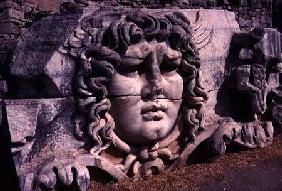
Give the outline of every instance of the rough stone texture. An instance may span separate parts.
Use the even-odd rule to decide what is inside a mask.
[[[4,60],[9,59],[9,49],[18,41],[20,36],[23,34],[26,29],[27,16],[25,15],[28,13],[35,12],[39,11],[39,6],[38,1],[25,0],[25,1],[6,0],[2,0],[0,3],[0,44],[3,46],[0,46],[0,65],[3,65]]]
[[[277,0],[274,2],[273,11],[273,27],[277,28],[281,33],[282,31],[282,23],[281,18],[282,16],[281,14],[282,10],[281,12],[282,8],[282,2],[281,0]]]
[[[281,129],[280,103],[281,59],[281,35],[275,30],[257,28],[248,33],[241,32],[234,13],[222,10],[184,9],[142,9],[143,14],[137,15],[130,8],[106,9],[97,10],[96,4],[91,4],[84,10],[84,14],[61,14],[48,17],[32,26],[18,43],[11,60],[5,67],[5,77],[8,82],[7,99],[3,100],[7,113],[7,121],[11,137],[13,155],[22,190],[33,190],[32,186],[38,187],[54,188],[58,182],[69,187],[75,177],[80,190],[86,190],[90,176],[87,167],[92,166],[102,169],[116,179],[124,179],[129,177],[148,176],[156,170],[172,170],[186,162],[189,156],[203,140],[208,140],[214,154],[223,154],[227,147],[234,144],[244,148],[260,148],[271,144],[274,133]],[[232,105],[237,100],[236,95],[241,93],[250,95],[241,99],[250,105],[250,112],[242,114],[233,109]],[[268,106],[264,98],[269,94],[272,102]],[[258,77],[251,75],[258,67],[260,73]],[[257,92],[249,91],[248,87],[260,88]],[[239,78],[233,78],[234,70],[238,73]],[[73,177],[74,170],[78,175]],[[162,30],[155,30],[160,26]],[[58,174],[57,180],[55,170]]]
[[[144,7],[156,9],[161,8],[173,8],[178,7],[184,9],[188,8],[193,9],[203,8],[206,9],[222,9],[232,11],[236,13],[236,19],[239,23],[240,27],[245,30],[248,30],[255,26],[269,27],[273,26],[277,28],[281,31],[280,15],[281,5],[280,7],[281,2],[279,0],[267,1],[259,0],[261,1],[243,1],[239,2],[233,1],[201,1],[203,0],[193,1],[180,0],[172,1],[157,1],[153,0],[147,1],[140,0],[132,1],[124,0],[120,1],[112,0],[103,1],[69,0],[70,1],[57,0],[49,1],[45,0],[33,1],[25,0],[21,1],[7,0],[0,1],[0,14],[1,22],[8,22],[17,23],[17,27],[20,27],[20,31],[16,28],[17,32],[15,36],[13,31],[11,36],[11,33],[14,29],[5,30],[4,32],[0,32],[0,44],[4,44],[0,49],[0,63],[10,55],[8,49],[17,41],[20,35],[21,35],[26,31],[26,27],[28,27],[40,18],[45,16],[44,14],[56,13],[62,11],[81,12],[83,8],[89,4],[94,3],[98,6],[102,5],[109,6],[113,6],[140,7]],[[29,16],[31,13],[33,17],[31,21]],[[66,2],[65,5],[61,3]]]
[[[22,7],[16,2],[8,0],[6,0],[0,2],[0,45],[1,43],[0,50],[0,65],[3,65],[4,59],[6,59],[6,56],[10,47],[19,37],[21,33],[21,28],[20,28],[23,23],[24,19],[24,12],[22,11]]]
[[[55,155],[63,159],[75,152],[83,145],[80,142],[73,139],[74,125],[71,119],[74,107],[73,100],[65,98],[58,98],[54,99],[39,99],[17,100],[5,100],[5,104],[7,112],[7,119],[11,136],[12,148],[12,154],[14,158],[19,177],[34,176],[43,163],[44,164],[52,161]]]
[[[54,16],[44,19],[39,23],[35,24],[23,38],[19,42],[9,65],[11,77],[16,84],[14,86],[16,90],[13,96],[17,98],[25,98],[54,97],[71,96],[71,80],[74,74],[74,61],[64,55],[58,51],[59,47],[69,38],[71,32],[77,24],[77,22],[79,15],[70,15],[58,16],[54,15]],[[37,81],[33,80],[37,79]]]
[[[47,0],[40,0],[42,1],[37,1],[39,9],[43,11],[47,11],[49,10],[53,12],[59,12],[60,10],[60,5],[62,4],[62,0],[55,0],[51,1]]]
[[[174,8],[164,9],[142,9],[137,11],[129,7],[107,8],[98,9],[97,4],[77,0],[69,4],[65,4],[62,11],[75,10],[76,14],[57,14],[43,19],[32,26],[18,43],[9,62],[5,63],[2,72],[6,81],[2,80],[0,84],[0,91],[6,111],[5,119],[11,135],[11,147],[19,178],[21,189],[29,191],[44,186],[49,189],[55,188],[58,183],[68,186],[75,180],[80,190],[86,190],[90,179],[88,166],[99,168],[116,179],[123,179],[131,177],[148,176],[156,171],[171,170],[185,163],[193,151],[205,140],[209,141],[211,154],[224,154],[227,147],[237,146],[247,149],[262,148],[272,143],[273,136],[281,130],[281,70],[281,35],[277,30],[257,28],[247,32],[241,32],[234,13],[223,10],[183,9]],[[33,7],[34,1],[25,1],[26,6]]]

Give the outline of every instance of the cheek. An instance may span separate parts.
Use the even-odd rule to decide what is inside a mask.
[[[177,118],[177,117],[179,113],[180,108],[182,101],[181,99],[177,100],[173,100],[169,101],[168,107],[169,109],[167,111],[167,115],[168,119],[172,121],[174,123]]]
[[[141,83],[140,79],[138,75],[133,75],[129,77],[122,75],[116,72],[115,73],[112,78],[111,84],[108,89],[109,95],[117,96],[126,95],[140,95],[141,91]]]
[[[111,103],[111,108],[109,112],[112,116],[116,124],[116,131],[120,131],[120,133],[124,133],[129,131],[133,131],[136,129],[134,128],[136,124],[140,124],[140,107],[139,105],[140,101],[140,97],[136,96],[123,96],[125,97],[121,97],[110,99]]]
[[[179,74],[175,72],[174,74],[167,75],[163,75],[163,78],[162,83],[164,92],[167,98],[172,99],[182,99],[183,87],[183,79]]]

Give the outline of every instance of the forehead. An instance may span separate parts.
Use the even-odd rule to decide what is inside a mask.
[[[128,56],[135,53],[136,55],[136,53],[141,55],[142,54],[147,54],[151,52],[155,52],[159,54],[169,53],[174,54],[176,55],[174,56],[180,56],[181,52],[177,50],[172,49],[168,42],[167,41],[159,42],[158,42],[155,40],[149,42],[145,40],[144,40],[139,43],[130,45],[128,46],[127,50],[123,56]],[[138,56],[137,54],[136,56]]]
[[[144,40],[139,43],[128,46],[128,48],[124,55],[121,55],[121,64],[127,64],[131,65],[138,64],[144,60],[148,55],[152,54],[152,53],[157,55],[159,59],[160,57],[162,60],[164,56],[168,59],[174,59],[181,58],[182,56],[181,52],[176,50],[172,49],[167,41],[159,42],[155,40],[149,42],[145,40]]]
[[[161,42],[158,42],[155,40],[149,42],[145,40],[142,40],[140,43],[134,44],[128,46],[127,50],[124,55],[129,55],[135,52],[139,54],[147,54],[153,51],[163,51],[169,49],[171,49],[170,48],[169,44],[165,41]]]

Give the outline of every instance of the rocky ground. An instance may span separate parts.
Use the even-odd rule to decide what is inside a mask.
[[[164,191],[225,191],[225,190],[232,191],[282,191],[282,134],[274,139],[272,146],[266,148],[254,150],[242,151],[234,153],[229,153],[221,157],[210,159],[209,160],[199,164],[191,164],[171,172],[166,172],[162,174],[152,176],[144,180],[130,180],[117,183],[108,183],[106,184],[98,180],[92,182],[90,191],[107,191],[111,190],[118,191]]]

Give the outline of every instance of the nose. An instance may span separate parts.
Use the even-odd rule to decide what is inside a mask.
[[[158,51],[155,49],[153,49],[146,59],[146,64],[145,62],[146,68],[145,72],[146,82],[142,90],[141,94],[144,99],[154,99],[159,96],[163,94],[162,79],[162,77],[160,69],[160,64],[162,61],[162,57],[164,56],[158,55]]]

